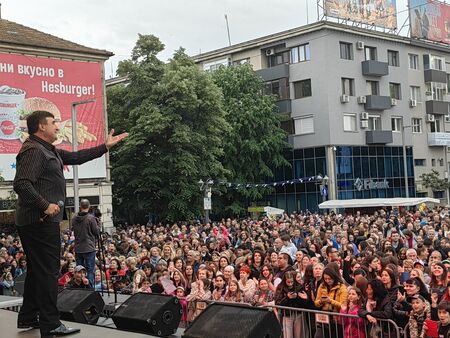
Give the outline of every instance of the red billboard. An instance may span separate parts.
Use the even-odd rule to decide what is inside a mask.
[[[54,114],[59,123],[60,129],[57,141],[53,144],[62,149],[71,150],[73,141],[71,115],[72,103],[95,98],[95,102],[77,106],[77,133],[78,149],[95,146],[104,142],[104,118],[103,95],[102,64],[95,62],[69,61],[64,60],[13,54],[0,53],[0,172],[7,181],[13,179],[15,172],[15,157],[28,135],[26,125],[26,118],[33,110],[47,110]],[[104,157],[88,165],[80,166],[80,178],[105,177]],[[66,177],[71,177],[71,173],[66,173]]]
[[[444,3],[430,0],[409,0],[409,12],[411,31],[411,37],[425,39],[450,44],[450,6]]]

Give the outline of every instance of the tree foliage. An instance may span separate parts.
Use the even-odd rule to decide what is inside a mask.
[[[132,222],[142,218],[142,213],[153,213],[166,220],[190,219],[201,214],[200,202],[202,194],[199,190],[198,181],[207,177],[220,178],[226,173],[219,159],[223,155],[221,134],[228,131],[228,125],[224,118],[221,92],[206,73],[202,72],[185,53],[183,49],[178,50],[166,65],[157,58],[157,54],[163,50],[164,46],[154,35],[140,35],[130,59],[120,63],[118,71],[119,76],[128,76],[129,85],[114,87],[108,90],[110,126],[120,131],[127,130],[131,133],[125,143],[115,149],[111,155],[113,167],[111,176],[114,181],[115,207]]]
[[[431,188],[434,191],[441,191],[449,189],[450,187],[449,181],[446,179],[438,177],[440,176],[439,172],[433,169],[432,168],[431,173],[425,173],[419,176],[422,181],[423,186],[427,188]]]
[[[232,182],[245,183],[262,183],[269,178],[274,178],[273,170],[278,167],[290,165],[282,155],[283,148],[289,147],[286,141],[287,135],[280,125],[280,118],[276,115],[275,98],[264,94],[264,85],[262,80],[254,71],[250,64],[233,67],[221,67],[212,74],[213,80],[222,91],[224,99],[224,105],[226,112],[226,119],[231,127],[229,132],[223,134],[224,154],[221,162],[227,171],[227,179]],[[247,189],[244,185],[242,189],[226,191],[219,203],[219,207],[236,214],[245,212],[243,200],[258,200],[265,194],[270,192],[270,188],[255,188]]]

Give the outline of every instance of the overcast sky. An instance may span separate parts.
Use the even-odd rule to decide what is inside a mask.
[[[2,18],[28,26],[86,46],[109,50],[115,54],[106,65],[106,78],[110,78],[120,60],[127,59],[137,39],[138,34],[153,34],[160,38],[166,46],[166,50],[161,54],[161,59],[166,60],[181,46],[186,48],[188,54],[193,55],[229,45],[224,14],[228,15],[232,44],[307,24],[306,8],[308,4],[309,22],[317,21],[316,0],[189,0],[95,0],[0,0],[2,4],[1,11]],[[406,0],[397,0],[398,27],[402,26],[407,17],[406,8]],[[407,27],[402,31],[402,35],[407,34]]]

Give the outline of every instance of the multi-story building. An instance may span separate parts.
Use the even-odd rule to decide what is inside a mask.
[[[450,61],[450,48],[445,45],[324,21],[308,25],[194,56],[195,62],[206,71],[212,71],[221,65],[251,64],[265,82],[268,93],[276,95],[279,114],[283,116],[283,127],[289,134],[289,141],[293,149],[285,152],[292,167],[277,171],[274,181],[287,183],[278,185],[275,193],[267,198],[270,204],[291,211],[296,210],[315,209],[323,199],[337,199],[427,196],[439,198],[445,203],[449,192],[427,190],[421,183],[420,175],[436,169],[443,179],[448,173],[447,148],[450,142],[447,88],[449,84],[446,64]],[[318,181],[302,182],[292,180],[319,175],[328,177],[328,196],[322,196]]]

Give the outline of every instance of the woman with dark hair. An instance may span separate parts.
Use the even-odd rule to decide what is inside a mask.
[[[404,290],[400,288],[398,292],[397,299],[393,306],[394,318],[398,325],[400,327],[404,328],[407,323],[409,319],[409,315],[412,310],[412,301],[413,297],[417,295],[421,295],[425,294],[427,296],[426,299],[430,299],[430,295],[427,294],[426,287],[420,279],[421,278],[409,278],[404,284]]]
[[[296,272],[294,271],[287,271],[283,276],[281,281],[276,290],[274,299],[276,305],[287,307],[299,307],[299,303],[298,294],[300,290],[295,278]],[[283,337],[288,338],[296,337],[300,337],[300,321],[296,321],[295,315],[292,315],[289,310],[288,312],[284,313],[282,318],[283,328]]]
[[[276,288],[273,283],[274,277],[274,273],[272,268],[270,264],[264,264],[261,269],[260,278],[265,278],[267,281],[269,285],[269,289],[274,293],[276,289]]]
[[[431,293],[437,293],[439,297],[439,301],[441,299],[446,290],[447,286],[447,269],[445,265],[441,263],[435,263],[431,265],[431,276],[430,289]]]
[[[388,267],[385,267],[381,272],[381,280],[386,289],[388,293],[388,295],[391,300],[391,304],[393,304],[397,299],[398,292],[397,277],[394,271]]]
[[[262,266],[263,266],[265,257],[263,252],[259,250],[255,250],[252,255],[252,264],[250,265],[251,269],[251,273],[250,278],[254,278],[259,279]]]
[[[326,267],[323,272],[322,282],[319,287],[315,301],[315,306],[323,311],[340,312],[341,306],[342,304],[347,302],[348,293],[345,285],[339,273],[334,269],[330,267]],[[340,323],[336,322],[335,323],[323,324],[318,327],[315,334],[315,338],[328,337],[341,337],[343,331]]]
[[[392,318],[392,307],[390,298],[388,296],[388,292],[382,282],[378,279],[373,279],[369,281],[367,286],[366,293],[367,298],[359,309],[358,311],[358,315],[363,318],[367,320],[372,325],[377,325],[377,319],[388,319]],[[383,332],[390,331],[382,325]]]
[[[381,265],[380,259],[376,256],[370,256],[366,259],[366,263],[368,268],[368,272],[366,277],[369,281],[377,278],[380,271]]]

